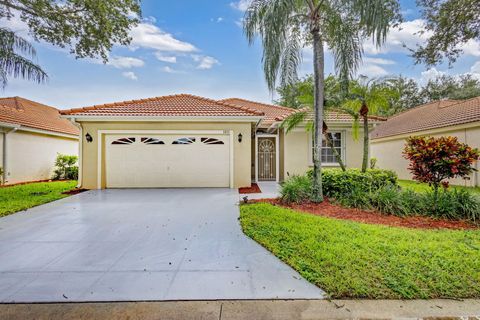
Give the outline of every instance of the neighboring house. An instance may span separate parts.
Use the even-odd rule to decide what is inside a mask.
[[[19,97],[0,98],[0,165],[3,169],[4,173],[2,180],[7,184],[51,179],[57,153],[72,155],[78,155],[78,136],[79,130],[70,122],[66,119],[61,118],[58,109]]]
[[[312,135],[302,127],[286,134],[279,127],[282,121],[297,110],[239,99],[214,100],[190,95],[182,94],[139,100],[135,100],[62,111],[63,116],[78,123],[81,127],[80,166],[81,185],[85,188],[176,187],[229,187],[233,188],[249,186],[252,181],[280,181],[288,175],[303,173],[312,166]],[[333,134],[336,145],[348,167],[357,167],[361,165],[362,147],[361,133],[358,141],[352,140],[352,117],[339,113],[327,114],[327,121]],[[337,166],[330,149],[325,146],[321,151],[325,166]]]
[[[410,136],[431,136],[435,137],[446,136],[453,136],[475,148],[480,148],[480,96],[466,101],[450,100],[437,101],[416,107],[392,117],[375,129],[371,135],[371,156],[377,158],[377,167],[394,170],[402,180],[413,178],[408,170],[408,161],[404,159],[402,153],[405,146],[405,140]],[[479,186],[479,173],[474,173],[467,180],[455,179],[450,183],[469,186]]]

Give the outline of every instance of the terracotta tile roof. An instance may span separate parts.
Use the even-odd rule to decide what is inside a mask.
[[[291,108],[275,105],[268,104],[257,102],[247,100],[238,98],[227,98],[220,101],[260,111],[264,113],[265,115],[261,123],[261,126],[268,127],[275,122],[280,121],[297,111],[297,110]]]
[[[0,98],[0,122],[19,125],[31,128],[67,134],[78,135],[80,131],[71,122],[66,119],[61,118],[59,111],[55,108],[48,106],[26,99],[19,97],[11,97],[7,98]]]
[[[256,102],[238,98],[228,98],[230,99],[219,100],[226,102],[237,105],[246,107],[264,112],[265,116],[260,125],[262,127],[270,127],[273,123],[285,120],[289,116],[298,111],[307,109],[295,109],[287,107]],[[346,113],[338,111],[332,110],[328,110],[325,115],[325,121],[328,123],[350,123],[354,120],[353,117]],[[368,117],[372,120],[384,121],[384,118],[373,116]],[[312,118],[313,114],[308,117]]]
[[[232,116],[263,116],[263,112],[246,107],[234,105],[223,102],[187,94],[164,96],[145,99],[127,101],[93,106],[62,111],[62,115],[77,115],[100,116],[193,116],[209,116],[213,117]]]
[[[426,130],[451,126],[480,121],[480,97],[462,101],[456,100],[446,100],[433,102],[419,106],[389,118],[386,122],[376,128],[372,133],[372,139],[376,139],[403,134],[413,133]]]

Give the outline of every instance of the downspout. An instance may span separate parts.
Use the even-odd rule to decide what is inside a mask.
[[[78,139],[79,145],[78,166],[78,175],[77,188],[81,188],[82,184],[82,179],[83,173],[82,175],[83,169],[82,171],[83,163],[83,128],[80,123],[76,122],[75,118],[70,118],[71,123],[79,129],[79,141]]]
[[[8,167],[8,158],[7,154],[8,148],[8,137],[7,139],[8,134],[12,133],[16,131],[21,127],[19,126],[7,126],[11,128],[10,129],[9,131],[3,131],[3,151],[2,149],[3,155],[2,163],[3,169],[3,175],[2,179],[3,183],[4,184],[8,183],[7,178],[9,174]]]

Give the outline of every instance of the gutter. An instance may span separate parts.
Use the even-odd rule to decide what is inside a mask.
[[[5,131],[5,129],[2,133],[3,142],[2,147],[2,164],[3,170],[2,183],[5,184],[7,183],[7,178],[9,174],[8,167],[8,157],[7,153],[8,149],[8,137],[7,139],[8,134],[12,133],[18,130],[21,126],[22,125],[18,125],[6,123],[0,123],[0,128],[6,128],[10,130]]]
[[[77,188],[80,188],[82,184],[82,180],[83,154],[83,128],[81,124],[77,122],[76,122],[75,118],[69,118],[70,122],[79,129],[79,137],[78,142],[79,142],[78,163],[78,175]]]

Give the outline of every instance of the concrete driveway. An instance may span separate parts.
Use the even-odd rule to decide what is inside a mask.
[[[303,279],[293,270],[242,233],[238,221],[237,192],[229,189],[139,189],[133,190],[116,190],[90,191],[38,207],[0,219],[0,302],[36,302],[174,300],[323,298],[323,291]]]

